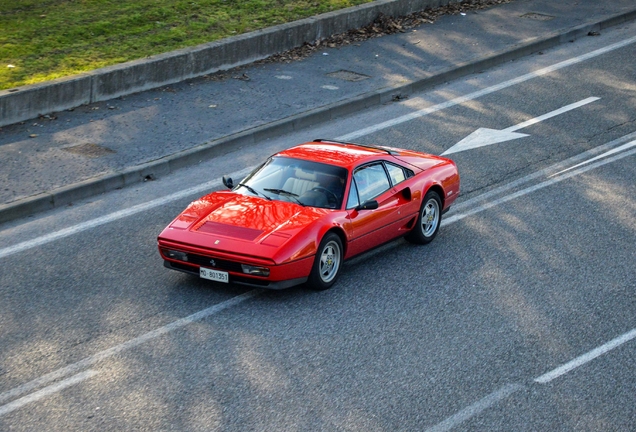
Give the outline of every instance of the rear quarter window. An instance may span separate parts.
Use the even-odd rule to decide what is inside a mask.
[[[393,185],[399,184],[406,179],[414,175],[412,171],[391,163],[386,163],[386,167],[390,178]]]

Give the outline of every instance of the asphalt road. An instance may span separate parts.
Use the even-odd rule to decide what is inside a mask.
[[[430,92],[310,130],[264,142],[161,179],[0,227],[0,430],[362,430],[366,431],[423,430],[566,430],[636,431],[636,318],[636,221],[636,80],[634,65],[636,26],[632,24],[447,85]],[[222,174],[243,172],[277,149],[318,137],[348,137],[360,141],[401,146],[441,154],[480,128],[514,129],[529,136],[451,154],[462,174],[462,198],[446,217],[440,235],[428,247],[415,247],[399,239],[347,264],[335,288],[321,293],[299,288],[276,293],[214,284],[164,269],[156,251],[155,236],[189,201],[220,184]],[[542,119],[544,115],[592,97],[598,99]]]

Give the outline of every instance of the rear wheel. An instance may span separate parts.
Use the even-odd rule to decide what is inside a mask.
[[[325,235],[321,242],[317,252],[310,276],[309,275],[308,283],[311,288],[317,290],[325,290],[331,287],[336,281],[342,263],[343,253],[342,241],[338,235],[332,232]]]
[[[429,191],[425,196],[417,218],[416,224],[406,237],[407,240],[413,243],[420,244],[426,244],[431,242],[438,233],[441,222],[441,200],[438,194],[433,191]]]

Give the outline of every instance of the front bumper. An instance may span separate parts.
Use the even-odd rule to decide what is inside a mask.
[[[274,290],[279,290],[302,284],[306,282],[313,263],[313,257],[309,257],[298,261],[278,266],[270,266],[270,277],[263,277],[249,276],[245,274],[229,271],[229,282],[232,283]],[[164,267],[175,270],[194,275],[199,277],[199,265],[191,265],[185,262],[168,260],[164,259]]]

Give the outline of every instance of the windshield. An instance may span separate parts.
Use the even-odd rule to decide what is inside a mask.
[[[235,192],[245,194],[259,196],[263,198],[293,202],[305,206],[335,209],[341,208],[347,176],[347,170],[340,167],[314,162],[284,157],[273,157],[253,172],[234,188]]]

